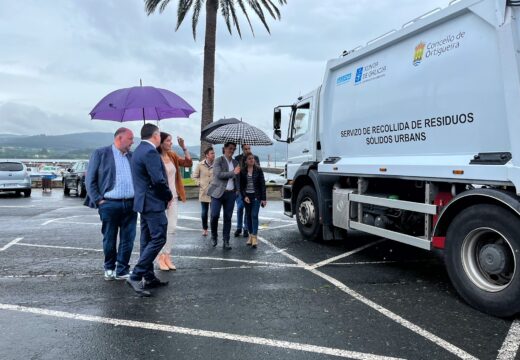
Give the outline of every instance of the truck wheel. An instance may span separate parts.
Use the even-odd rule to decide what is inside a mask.
[[[64,191],[64,195],[67,196],[71,195],[70,194],[70,188],[68,188],[68,186],[66,184],[65,182],[63,190]]]
[[[519,217],[501,207],[494,205],[474,205],[461,212],[449,226],[446,239],[446,265],[449,276],[455,288],[465,301],[477,309],[492,315],[502,317],[512,316],[520,312],[520,247],[520,221]]]
[[[23,193],[24,193],[24,197],[30,197],[31,195],[32,189],[27,189],[29,190],[24,190]]]
[[[320,217],[317,196],[316,192],[312,186],[306,185],[299,192],[296,203],[296,218],[299,230],[305,239],[310,240],[320,240],[322,235],[322,227],[319,222]]]

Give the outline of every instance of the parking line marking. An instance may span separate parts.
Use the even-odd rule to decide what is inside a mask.
[[[20,208],[35,207],[35,205],[0,205],[0,208]]]
[[[0,251],[4,251],[10,247],[16,244],[20,241],[23,240],[23,237],[18,237],[20,238],[16,238],[5,245],[1,248],[0,247]]]
[[[208,260],[230,262],[234,262],[250,264],[265,265],[276,267],[290,267],[295,268],[304,267],[294,264],[286,263],[268,262],[252,260],[246,260],[230,258],[204,257],[195,256],[179,255],[172,255],[173,258],[182,258],[204,260]],[[103,252],[103,249],[86,248],[65,246],[49,245],[40,244],[18,243],[14,243],[11,245],[34,247],[48,248],[70,250],[90,251],[99,252]],[[133,255],[138,255],[138,252],[132,252]]]
[[[308,269],[309,265],[298,258],[278,248],[278,247],[262,237],[258,237],[258,240],[266,244],[300,265],[302,265],[307,270],[332,284],[342,291],[359,301],[406,328],[432,342],[462,359],[478,360],[475,357],[465,351],[407,320],[387,309],[379,305],[351,289],[337,279],[327,275],[316,269]]]
[[[367,244],[345,253],[336,256],[322,261],[308,267],[307,270],[315,269],[326,265],[336,261],[337,260],[344,258],[362,251],[370,247],[378,244],[384,241],[386,241],[386,239],[381,239],[368,244]]]
[[[60,218],[56,218],[49,220],[48,220],[41,224],[41,226],[44,226],[56,221],[68,219],[78,217],[82,217],[86,215],[73,215],[75,216],[71,216]]]
[[[18,243],[15,245],[20,246],[36,247],[47,248],[62,249],[73,250],[92,251],[99,252],[103,252],[103,250],[102,249],[84,248],[65,246],[48,245],[40,244],[36,244],[22,243]]]
[[[281,263],[271,262],[267,262],[252,260],[231,259],[227,258],[204,257],[190,256],[182,256],[184,255],[177,256],[173,255],[174,258],[182,258],[202,260],[208,260],[221,261],[234,262],[250,264],[263,265],[267,265],[277,267],[287,267],[300,268],[303,267],[296,264]]]
[[[296,223],[291,223],[293,224],[288,224],[272,227],[267,226],[263,225],[262,224],[261,230],[272,230],[282,228],[289,227],[297,225]]]
[[[153,323],[96,316],[37,308],[6,304],[0,304],[0,310],[5,310],[68,319],[90,322],[99,323],[110,325],[159,331],[178,334],[234,341],[258,345],[261,345],[284,349],[288,349],[313,353],[329,355],[346,358],[366,360],[393,360],[398,358],[384,356],[341,349],[271,339],[258,337],[239,335],[228,333],[189,328],[170,325],[166,325]]]
[[[503,344],[500,349],[498,353],[497,360],[511,360],[515,359],[519,349],[520,345],[520,320],[515,320],[512,324],[510,329]]]

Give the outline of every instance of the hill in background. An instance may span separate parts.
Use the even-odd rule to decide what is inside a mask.
[[[22,158],[87,159],[94,149],[112,143],[114,134],[105,132],[86,132],[61,135],[40,135],[28,136],[5,134],[0,134],[0,158]],[[285,143],[276,143],[272,146],[259,146],[253,147],[254,153],[263,161],[268,161],[268,156],[271,155],[271,161],[274,162],[276,154],[276,160],[280,162],[285,160]],[[200,146],[189,146],[188,148],[194,159],[197,159],[200,151]],[[221,145],[216,145],[215,148],[217,156],[221,154]],[[135,137],[133,148],[140,142],[140,138]],[[179,153],[182,153],[178,146],[174,146],[174,150]],[[237,150],[236,155],[240,152]]]

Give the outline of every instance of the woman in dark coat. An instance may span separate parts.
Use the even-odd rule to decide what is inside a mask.
[[[258,217],[260,207],[266,207],[266,188],[264,174],[261,168],[257,165],[253,154],[248,154],[245,162],[246,166],[241,170],[240,177],[240,190],[244,202],[246,213],[247,228],[249,229],[249,237],[247,244],[255,248],[257,247]]]

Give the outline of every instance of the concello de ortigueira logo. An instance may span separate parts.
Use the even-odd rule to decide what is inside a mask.
[[[425,48],[425,44],[422,42],[420,42],[415,48],[413,64],[414,66],[418,66],[420,64],[423,57],[424,50]]]

